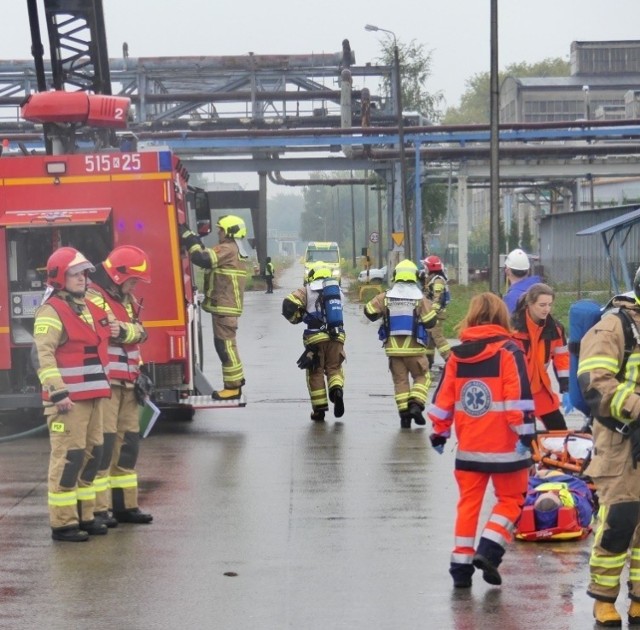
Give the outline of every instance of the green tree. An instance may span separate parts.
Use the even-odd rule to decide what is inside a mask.
[[[432,51],[426,51],[424,45],[412,40],[407,44],[397,41],[401,77],[402,103],[403,111],[417,111],[432,122],[438,122],[442,115],[441,107],[444,102],[444,98],[441,91],[431,92],[426,89],[426,84],[432,73]],[[394,39],[388,35],[382,44],[382,54],[378,61],[385,65],[394,66]],[[386,77],[382,84],[382,91],[388,95],[392,93],[391,84],[391,77]]]
[[[447,209],[447,186],[444,184],[422,184],[421,189],[422,218],[423,226],[423,234],[428,235],[436,231],[441,224],[446,215]],[[416,255],[420,255],[419,251]]]
[[[329,234],[331,219],[331,210],[330,187],[323,185],[311,185],[303,187],[304,210],[301,216],[300,229],[300,237],[302,241],[323,240],[341,240],[334,234]],[[328,174],[313,173],[310,178],[320,180],[328,177]]]
[[[512,216],[510,224],[510,228],[509,233],[507,247],[504,251],[510,251],[515,248],[519,246],[519,241],[520,239],[518,225],[518,221],[516,216]]]
[[[530,216],[527,212],[524,219],[521,242],[521,246],[524,251],[528,253],[532,253],[538,249],[534,246],[532,234],[530,222]]]
[[[504,221],[501,213],[498,219],[498,252],[506,252],[507,245],[506,242],[506,235]]]
[[[449,107],[446,111],[442,121],[445,124],[488,124],[490,120],[490,72],[482,72],[474,75],[466,81],[466,89],[462,96],[458,107]],[[548,58],[532,64],[525,62],[514,63],[506,66],[505,70],[498,73],[500,86],[507,76],[521,77],[545,77],[566,76],[570,74],[570,63],[560,58]]]

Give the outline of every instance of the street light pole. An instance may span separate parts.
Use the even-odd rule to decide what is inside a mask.
[[[393,37],[394,45],[394,66],[396,101],[396,112],[398,129],[400,170],[400,192],[402,212],[404,228],[404,240],[405,258],[412,259],[412,243],[410,226],[409,221],[410,214],[407,202],[406,185],[406,156],[405,152],[401,81],[399,51],[396,35],[393,31],[369,24],[366,24],[365,30],[374,32],[379,31],[387,33]]]

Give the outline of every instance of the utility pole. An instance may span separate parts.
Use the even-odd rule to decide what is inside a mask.
[[[491,59],[490,70],[490,262],[490,290],[498,295],[500,287],[499,254],[499,218],[500,208],[499,185],[499,86],[498,63],[498,0],[491,0],[491,12],[490,55]]]

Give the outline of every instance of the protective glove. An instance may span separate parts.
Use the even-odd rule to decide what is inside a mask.
[[[562,406],[565,413],[569,413],[574,410],[574,406],[573,406],[569,392],[564,392],[562,395]]]
[[[202,243],[199,236],[194,233],[184,224],[180,224],[179,229],[180,237],[183,244],[189,252],[193,246],[202,247]]]
[[[297,365],[300,369],[305,370],[309,370],[314,369],[317,365],[318,357],[315,349],[311,348],[307,348],[302,354],[297,361]]]
[[[628,435],[631,448],[631,455],[634,469],[636,469],[639,461],[640,463],[640,419],[636,419],[628,425],[629,431]]]
[[[154,390],[154,384],[151,378],[147,375],[141,372],[136,379],[134,383],[134,392],[136,400],[139,405],[143,406],[148,398]]]
[[[518,455],[525,456],[529,456],[531,455],[531,451],[529,447],[522,442],[523,441],[518,440],[516,444],[516,446],[515,450]]]
[[[445,445],[449,436],[448,434],[440,434],[432,433],[429,437],[431,445],[434,450],[440,454],[442,454],[444,450]]]

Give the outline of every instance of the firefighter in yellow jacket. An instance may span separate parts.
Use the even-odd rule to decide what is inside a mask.
[[[136,301],[133,291],[138,281],[148,283],[151,279],[148,256],[136,246],[122,245],[112,250],[91,276],[87,299],[106,311],[112,321],[116,321],[118,328],[118,336],[109,340],[108,350],[109,362],[108,369],[112,390],[111,398],[106,402],[103,421],[104,441],[103,456],[94,482],[96,490],[95,518],[110,527],[116,527],[119,522],[139,524],[146,524],[152,521],[152,515],[141,511],[138,505],[138,478],[136,468],[139,451],[140,434],[138,405],[144,403],[144,396],[150,392],[151,384],[150,378],[140,371],[141,359],[140,344],[146,340],[147,334],[139,318],[140,304]]]
[[[311,420],[318,422],[324,421],[329,401],[334,404],[334,414],[338,419],[344,415],[344,376],[342,365],[346,357],[344,350],[345,335],[342,316],[342,295],[337,281],[332,278],[331,268],[318,262],[308,272],[305,285],[291,293],[283,300],[282,311],[284,317],[293,324],[304,322],[307,326],[303,334],[303,339],[305,350],[297,363],[299,368],[306,370],[306,379],[312,407]]]
[[[242,313],[244,293],[247,275],[246,262],[248,255],[245,239],[247,232],[244,220],[234,215],[224,215],[217,221],[219,244],[212,248],[205,247],[198,236],[184,226],[180,226],[182,242],[187,249],[194,264],[205,269],[205,299],[201,307],[206,311],[212,313],[214,341],[216,351],[222,363],[223,389],[212,393],[213,400],[232,400],[241,398],[241,388],[245,383],[244,373],[236,342],[238,319]]]
[[[634,277],[634,292],[614,297],[611,305],[619,310],[606,314],[581,339],[578,369],[578,382],[595,419],[593,427],[594,446],[591,460],[585,472],[596,484],[600,504],[599,523],[590,558],[590,581],[587,593],[595,599],[594,616],[599,626],[621,626],[621,617],[614,606],[621,588],[621,576],[629,557],[628,589],[631,602],[628,611],[629,625],[640,624],[640,465],[640,377],[639,373],[640,353],[638,330],[640,326],[640,268]],[[633,347],[629,355],[624,349]]]
[[[415,264],[408,260],[402,260],[396,267],[393,274],[393,287],[387,291],[380,293],[364,306],[365,316],[372,321],[383,320],[379,330],[379,337],[383,342],[394,384],[395,399],[400,418],[402,428],[410,428],[412,419],[419,425],[424,425],[426,421],[422,413],[425,407],[428,389],[431,382],[427,357],[428,329],[433,328],[437,321],[437,310],[432,309],[432,303],[424,296],[419,284],[418,270]]]
[[[107,339],[117,333],[103,310],[85,300],[86,273],[94,267],[80,252],[70,247],[61,247],[50,256],[47,263],[47,292],[44,303],[36,312],[34,324],[34,341],[37,354],[37,373],[40,380],[51,445],[48,476],[48,504],[53,540],[73,542],[87,541],[89,534],[107,534],[107,527],[94,519],[95,489],[93,482],[102,455],[103,443],[102,417],[104,400],[112,394],[107,375]]]

